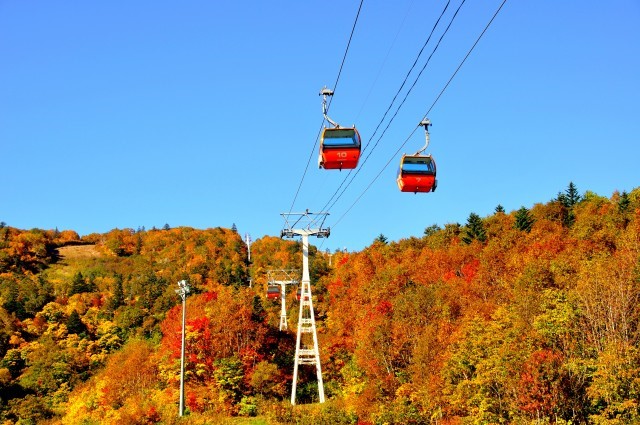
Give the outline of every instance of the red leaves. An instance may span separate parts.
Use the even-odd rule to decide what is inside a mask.
[[[203,298],[205,302],[209,302],[217,300],[218,297],[216,292],[207,292],[203,294]]]
[[[204,407],[203,404],[199,402],[197,394],[194,392],[187,392],[186,399],[186,404],[190,410],[196,412],[202,412]]]
[[[549,417],[561,403],[562,395],[561,369],[563,357],[560,353],[545,349],[534,352],[524,364],[520,379],[519,391],[517,399],[520,409],[536,417]]]
[[[462,266],[461,269],[462,276],[467,283],[470,283],[477,274],[478,270],[480,266],[480,261],[476,258],[467,263]]]
[[[391,314],[393,310],[393,306],[390,301],[385,300],[381,300],[376,307],[376,311],[381,314],[387,316],[391,316]]]

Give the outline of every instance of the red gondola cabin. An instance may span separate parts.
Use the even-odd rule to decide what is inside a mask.
[[[356,168],[359,160],[361,149],[361,138],[358,131],[355,127],[350,128],[337,127],[333,128],[324,128],[321,136],[319,158],[319,167],[326,169],[352,169]]]
[[[271,285],[267,287],[267,298],[270,299],[276,299],[280,297],[280,287]]]
[[[297,290],[296,295],[296,299],[299,301],[301,298],[302,289],[299,287]],[[305,298],[306,301],[308,301],[308,294]]]
[[[431,155],[408,155],[404,154],[402,158],[398,172],[397,181],[398,187],[401,192],[407,192],[422,193],[435,191],[437,186],[436,173],[436,165],[434,160]]]

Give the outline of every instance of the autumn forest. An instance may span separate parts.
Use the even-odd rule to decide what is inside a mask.
[[[326,403],[319,403],[315,368],[301,366],[295,407],[290,402],[299,303],[293,287],[287,294],[289,330],[279,331],[280,302],[266,297],[268,270],[302,268],[301,242],[267,235],[251,243],[251,252],[234,226],[209,228],[114,229],[106,233],[80,236],[73,230],[19,229],[0,222],[0,424],[423,424],[640,424],[640,189],[603,196],[587,191],[581,194],[572,183],[547,202],[507,212],[500,204],[485,218],[471,212],[466,223],[425,224],[423,234],[393,242],[381,234],[360,252],[330,252],[310,246],[310,271]],[[182,302],[176,291],[179,280],[186,280],[192,289],[186,300],[185,417],[178,417],[181,344]]]

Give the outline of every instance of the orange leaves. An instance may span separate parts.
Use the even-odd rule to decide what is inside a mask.
[[[11,271],[22,273],[35,273],[41,270],[53,260],[53,242],[49,233],[36,229],[25,231],[8,227],[2,227],[0,230],[0,274]]]
[[[516,229],[514,213],[499,213],[482,220],[486,226],[487,243],[461,244],[459,224],[431,229],[427,235],[385,244],[377,243],[357,253],[336,252],[331,258],[311,247],[312,277],[324,382],[332,406],[346,406],[352,422],[425,423],[590,423],[614,418],[628,422],[637,421],[640,307],[640,190],[635,190],[624,205],[620,196],[611,200],[590,195],[573,206],[571,224],[567,220],[567,207],[556,201],[530,208],[535,221],[529,232]],[[0,227],[0,315],[7,329],[3,337],[8,348],[0,375],[0,385],[22,385],[32,391],[52,391],[40,404],[55,403],[54,410],[69,412],[62,423],[130,423],[175,422],[181,345],[182,305],[174,292],[176,280],[188,279],[194,290],[187,299],[186,342],[186,395],[193,423],[214,422],[223,416],[276,408],[290,389],[294,336],[277,330],[278,304],[263,304],[267,269],[300,267],[300,243],[266,236],[252,244],[252,289],[245,284],[249,273],[245,246],[238,234],[227,229],[118,230],[86,238],[121,256],[85,259],[37,274],[50,261],[50,247],[78,239],[74,232],[26,231]],[[80,271],[95,284],[91,291],[64,298],[73,273]],[[75,308],[88,328],[88,338],[70,334],[62,323]],[[163,338],[158,346],[131,338],[134,334],[156,335],[159,320]],[[111,311],[107,309],[119,278],[122,282],[121,300]],[[307,393],[311,387],[313,371],[300,379]],[[80,385],[79,373],[95,375]],[[0,414],[16,417],[5,405]],[[297,304],[289,304],[289,314],[294,317]],[[71,390],[68,403],[58,402]],[[95,366],[106,363],[104,370],[96,373]]]
[[[150,360],[153,354],[153,349],[147,342],[138,340],[128,342],[123,350],[113,354],[108,361],[104,371],[100,375],[96,384],[100,390],[99,404],[106,406],[122,406],[127,399],[137,396],[152,388],[157,380],[157,371],[154,362]]]

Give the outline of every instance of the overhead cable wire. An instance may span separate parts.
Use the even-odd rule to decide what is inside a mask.
[[[414,80],[412,84],[406,93],[403,99],[392,116],[388,121],[386,126],[376,141],[372,149],[370,150],[353,176],[338,196],[330,205],[328,209],[330,210],[338,201],[346,191],[365,164],[386,133],[410,94],[415,87],[418,81],[433,57],[445,35],[447,34],[452,24],[466,0],[463,0],[458,7],[452,17],[447,26],[441,35],[436,45],[430,54],[422,68]],[[427,41],[420,52],[421,54],[436,28],[440,20],[446,11],[449,4],[448,1],[444,9],[434,27]],[[374,136],[393,104],[397,96],[400,92],[400,89],[396,94],[392,103],[387,110],[383,118],[378,125],[374,134]],[[403,83],[402,86],[407,82],[408,74]],[[345,179],[349,177],[347,175]]]
[[[382,62],[371,85],[367,94],[364,98],[362,105],[356,116],[355,122],[358,122],[358,120],[368,102],[368,100],[377,84],[382,71],[385,67],[391,52],[393,51],[401,31],[404,27],[408,16],[412,6],[413,6],[414,0],[412,0],[409,6],[406,11],[399,28],[398,29],[391,44],[390,45]]]
[[[411,73],[415,68],[424,50],[431,39],[441,19],[446,12],[450,3],[450,0],[448,0],[445,6],[433,27],[427,39],[420,50],[415,60],[404,79],[384,114],[367,143],[363,148],[363,152],[366,151],[369,143],[373,138],[384,121],[387,115],[393,106],[398,96],[404,87]],[[424,70],[435,50],[435,48],[423,68]],[[457,10],[449,24],[449,27],[457,14]],[[458,9],[459,10],[465,0],[463,0]],[[443,35],[448,31],[448,26]],[[412,86],[415,86],[415,81]]]
[[[508,0],[503,0],[502,2],[490,20],[478,37],[461,62],[442,89],[424,116],[423,119],[427,117],[459,71],[483,36],[497,16],[506,2]],[[338,219],[333,226],[334,229],[338,224],[357,203],[371,187],[411,138],[412,136],[420,126],[419,124],[410,134],[391,157],[380,171],[359,196],[355,200],[351,205]]]
[[[397,98],[404,87],[410,75],[414,69],[419,59],[434,33],[439,23],[449,6],[451,0],[448,0],[445,6],[433,27],[427,39],[420,50],[417,56],[392,100],[367,143],[363,148],[362,152],[363,154],[369,143],[373,138],[384,121],[388,113],[391,109]],[[340,198],[347,188],[355,178],[364,164],[365,164],[378,143],[376,142],[371,152],[366,156],[358,169],[345,188],[335,200],[332,204],[332,201],[340,191],[342,187],[351,175],[353,170],[349,171],[336,190],[323,207],[322,210],[330,210]],[[429,58],[433,55],[433,51]],[[415,81],[412,86],[415,86]]]
[[[361,0],[353,25],[351,32],[343,57],[336,80],[333,87],[334,94],[336,91],[349,49],[355,30],[362,7],[364,0]],[[313,156],[324,124],[324,117],[322,122],[307,163],[290,208],[289,213],[292,211],[300,191]],[[327,106],[327,113],[331,104],[332,97]]]

